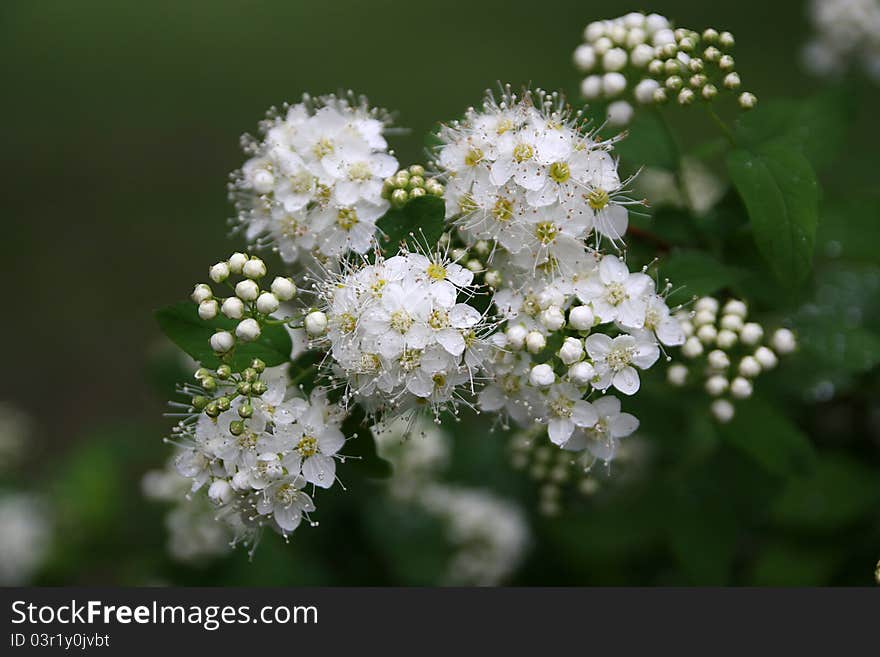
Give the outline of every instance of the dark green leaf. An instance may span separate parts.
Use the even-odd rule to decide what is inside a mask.
[[[781,138],[798,147],[816,168],[822,168],[834,162],[845,144],[847,133],[854,114],[854,106],[848,94],[837,92],[799,101],[787,99],[773,100],[758,106],[754,111],[744,114],[737,123],[736,132],[738,143],[750,149],[760,149],[761,145]]]
[[[444,229],[445,215],[445,203],[442,198],[428,195],[408,201],[403,207],[390,209],[379,221],[376,225],[385,233],[382,239],[383,249],[390,255],[395,254],[400,244],[405,241],[412,247],[418,244],[423,246],[427,244],[432,250],[437,243]]]
[[[628,137],[617,143],[614,151],[619,155],[624,166],[629,170],[634,171],[643,166],[651,166],[673,171],[678,169],[680,156],[678,148],[670,132],[659,113],[644,112],[638,114],[628,130]]]
[[[764,145],[758,152],[739,148],[728,155],[728,169],[735,187],[745,203],[757,246],[772,271],[783,284],[794,286],[803,281],[811,270],[815,238],[818,222],[818,188],[813,170],[808,161],[795,147],[782,140]]]
[[[817,238],[817,254],[831,260],[855,260],[876,263],[878,258],[877,247],[880,242],[880,198],[836,198],[824,200],[820,209],[821,218]]]
[[[827,584],[837,564],[836,556],[833,551],[785,542],[774,542],[764,547],[755,563],[750,583],[754,586],[819,586]]]
[[[772,512],[775,520],[786,527],[832,532],[856,521],[875,510],[880,502],[880,480],[872,469],[844,456],[823,455],[813,472],[806,476],[790,480],[782,494],[773,506]]]
[[[813,467],[816,459],[814,449],[808,438],[783,414],[775,407],[759,399],[753,398],[747,401],[736,402],[736,414],[731,422],[721,426],[721,434],[725,442],[747,454],[767,471],[778,476],[790,476],[808,471]]]
[[[695,296],[708,295],[735,284],[744,277],[744,272],[724,264],[704,252],[694,251],[677,251],[660,262],[660,272],[663,278],[668,278],[673,285],[673,292],[668,296],[671,304],[682,303]]]
[[[237,321],[220,316],[206,322],[199,317],[196,304],[189,302],[182,302],[159,310],[155,314],[161,329],[171,340],[194,359],[206,367],[215,368],[221,363],[209,345],[210,337],[219,329],[234,331]],[[267,366],[273,366],[288,362],[292,348],[292,343],[287,329],[280,325],[264,326],[259,340],[249,343],[238,343],[231,354],[224,361],[237,371],[246,368],[254,358],[259,358],[265,362]]]

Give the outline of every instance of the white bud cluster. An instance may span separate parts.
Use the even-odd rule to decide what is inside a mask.
[[[851,64],[858,64],[876,82],[880,82],[880,4],[875,0],[810,0],[808,13],[816,33],[803,49],[803,61],[808,70],[821,76],[841,76]]]
[[[190,481],[190,492],[205,490],[206,498],[222,511],[216,515],[234,529],[237,540],[252,544],[262,527],[269,526],[285,535],[294,531],[315,508],[312,498],[303,489],[307,484],[327,490],[336,482],[336,461],[344,459],[338,453],[346,440],[340,428],[345,413],[340,407],[328,401],[326,391],[316,387],[306,399],[301,389],[289,383],[286,366],[268,368],[257,358],[248,367],[236,373],[227,365],[220,365],[216,370],[200,369],[195,373],[196,383],[183,386],[180,391],[190,397],[171,439],[179,448],[174,463],[178,473]]]
[[[381,192],[382,198],[389,201],[393,207],[398,208],[402,207],[410,200],[428,195],[438,197],[443,197],[445,190],[444,186],[434,178],[426,177],[426,172],[423,166],[416,164],[399,171],[384,181]]]
[[[729,53],[735,42],[732,34],[709,28],[700,33],[682,28],[673,29],[670,21],[662,15],[633,12],[617,18],[590,23],[584,30],[584,42],[574,52],[575,65],[588,76],[581,82],[581,93],[587,100],[602,99],[610,101],[607,118],[611,125],[621,126],[629,123],[634,114],[634,105],[660,104],[674,99],[679,105],[688,105],[697,100],[711,102],[724,91],[737,93],[740,108],[751,109],[758,101],[752,93],[739,91],[741,80],[735,69],[735,61]]]
[[[281,303],[292,300],[298,291],[291,278],[274,277],[268,290],[261,289],[259,282],[267,276],[266,264],[260,258],[235,252],[228,260],[217,263],[209,268],[209,276],[214,283],[227,286],[235,294],[227,297],[216,296],[211,286],[205,283],[196,284],[190,297],[198,306],[198,316],[205,321],[211,321],[221,315],[238,322],[233,330],[218,329],[210,338],[210,346],[215,353],[222,356],[231,353],[237,342],[252,342],[258,339],[262,332],[262,324],[279,309]],[[233,286],[230,280],[231,276],[244,277]]]
[[[735,411],[732,401],[749,398],[753,394],[754,379],[763,371],[774,368],[778,362],[778,356],[792,353],[797,347],[795,335],[790,329],[780,328],[767,337],[763,326],[748,319],[748,307],[742,300],[731,299],[722,305],[714,296],[697,299],[692,312],[679,312],[676,316],[686,337],[680,353],[689,364],[679,363],[671,364],[667,371],[667,381],[678,388],[695,382],[690,373],[695,371],[701,379],[704,390],[712,398],[711,411],[716,420],[724,424],[733,418]],[[763,343],[769,337],[769,346]]]
[[[306,96],[299,104],[271,110],[260,126],[260,140],[246,135],[242,140],[249,158],[240,170],[235,172],[229,189],[247,240],[259,246],[272,245],[286,262],[294,262],[304,254],[311,254],[322,260],[343,255],[348,252],[366,253],[373,243],[376,222],[388,208],[388,201],[382,197],[383,181],[397,171],[398,161],[389,153],[383,132],[391,122],[387,112],[370,108],[365,98],[350,94],[344,97],[324,96],[316,99]]]

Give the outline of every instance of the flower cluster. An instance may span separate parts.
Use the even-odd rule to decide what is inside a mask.
[[[653,279],[643,271],[632,273],[618,256],[592,254],[582,259],[580,268],[571,278],[561,277],[548,283],[517,288],[507,287],[495,293],[494,304],[505,319],[504,350],[489,365],[495,379],[480,394],[481,407],[485,410],[505,411],[516,422],[526,425],[536,421],[547,424],[551,442],[572,449],[585,449],[591,444],[611,459],[614,440],[635,430],[637,423],[602,414],[582,397],[594,391],[604,392],[612,388],[625,395],[635,394],[640,386],[638,370],[650,368],[660,357],[660,344],[675,346],[684,343],[684,336]],[[590,440],[606,443],[606,447],[598,448]]]
[[[697,299],[693,312],[681,312],[676,316],[687,339],[681,349],[681,354],[691,364],[675,363],[667,369],[667,378],[670,384],[681,388],[689,383],[694,370],[701,379],[705,390],[713,399],[710,408],[715,419],[724,424],[734,417],[735,409],[731,399],[746,399],[752,395],[754,380],[763,371],[773,369],[778,363],[777,355],[785,355],[794,351],[797,345],[795,336],[789,329],[779,328],[771,335],[769,346],[764,344],[765,330],[761,325],[748,319],[747,305],[741,300],[731,299],[721,307],[719,301],[711,296]]]
[[[466,244],[472,245],[481,240],[495,244],[505,250],[523,270],[534,271],[535,267],[553,268],[579,255],[590,233],[620,241],[626,230],[628,218],[625,182],[618,177],[617,164],[611,154],[614,140],[602,141],[586,130],[580,113],[572,114],[561,96],[537,91],[519,97],[506,88],[499,102],[489,93],[480,110],[470,108],[463,119],[444,126],[440,132],[436,163],[446,183],[447,217],[458,229]]]
[[[347,440],[339,428],[345,413],[337,406],[329,402],[324,391],[317,387],[307,399],[289,380],[286,366],[268,368],[258,359],[240,373],[232,372],[228,365],[220,365],[215,372],[201,368],[195,375],[197,383],[184,386],[182,392],[191,396],[190,401],[181,405],[181,418],[175,428],[172,440],[179,448],[175,463],[178,472],[191,481],[191,492],[206,488],[208,498],[218,506],[218,517],[239,530],[237,538],[249,544],[263,526],[271,526],[286,536],[297,528],[303,518],[315,509],[312,498],[304,489],[308,483],[313,488],[330,488],[336,480],[336,461],[342,458],[338,453]]]
[[[244,136],[242,145],[250,158],[234,175],[229,192],[238,212],[237,220],[244,226],[247,240],[259,245],[272,245],[286,262],[294,262],[304,254],[311,254],[322,260],[352,251],[362,253],[368,252],[375,233],[375,222],[387,209],[388,203],[382,196],[383,181],[397,170],[398,162],[389,152],[383,133],[391,121],[386,112],[370,108],[366,100],[349,95],[345,97],[325,96],[315,99],[306,96],[301,103],[283,108],[281,113],[273,109],[260,126],[261,139]]]
[[[723,91],[737,92],[740,108],[751,109],[756,103],[756,97],[748,92],[740,92],[741,80],[735,69],[735,61],[729,52],[735,42],[733,35],[708,28],[701,33],[683,28],[674,29],[668,19],[660,15],[633,12],[618,18],[590,23],[584,30],[584,42],[574,52],[575,65],[588,76],[582,80],[581,91],[587,100],[602,98],[610,101],[607,117],[611,125],[625,125],[632,119],[634,108],[630,99],[641,105],[664,103],[673,98],[681,105],[689,105],[699,98],[710,103]]]
[[[266,264],[259,258],[235,252],[228,260],[219,262],[210,268],[209,275],[214,284],[224,284],[234,293],[227,297],[216,296],[210,285],[205,283],[196,284],[190,298],[198,305],[198,315],[202,320],[209,321],[221,314],[227,318],[238,322],[233,332],[219,329],[210,337],[210,345],[214,352],[222,357],[232,354],[237,342],[251,342],[257,340],[263,331],[262,327],[279,308],[281,303],[293,299],[297,292],[296,286],[291,278],[274,277],[268,289],[261,289],[259,281],[267,276]],[[242,279],[233,285],[230,279],[233,274]]]
[[[434,178],[426,177],[425,168],[421,165],[415,164],[398,172],[384,181],[382,188],[382,198],[388,200],[393,207],[401,207],[412,199],[427,195],[442,197],[445,190],[443,185]]]
[[[804,61],[808,69],[819,75],[833,75],[843,73],[852,60],[857,60],[868,74],[875,80],[880,80],[880,4],[875,0],[810,0],[809,15],[816,32],[815,38],[806,45],[803,53]]]
[[[436,415],[443,409],[456,407],[464,392],[473,392],[474,380],[489,346],[483,337],[488,325],[482,314],[466,302],[473,292],[473,272],[440,256],[405,251],[388,259],[378,256],[375,261],[347,266],[341,274],[329,277],[319,290],[324,306],[306,316],[305,329],[317,342],[329,344],[331,374],[342,380],[346,390],[343,400],[356,399],[372,413],[392,407],[398,412],[417,407],[430,407]]]

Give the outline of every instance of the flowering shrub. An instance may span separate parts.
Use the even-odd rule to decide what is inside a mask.
[[[504,86],[435,131],[426,163],[400,168],[386,141],[391,116],[353,95],[312,98],[271,110],[257,137],[242,139],[247,159],[228,187],[238,215],[234,223],[248,248],[212,265],[187,302],[157,312],[164,333],[200,364],[193,381],[180,386],[172,436],[175,469],[189,482],[190,495],[204,495],[235,541],[254,546],[265,526],[287,536],[316,514],[316,499],[361,468],[384,469],[370,430],[393,421],[410,427],[476,417],[488,430],[509,433],[515,463],[543,483],[540,509],[557,514],[563,484],[576,478],[586,494],[595,490],[594,463],[610,463],[645,425],[634,412],[637,399],[662,387],[667,404],[689,405],[695,415],[722,426],[735,420],[738,405],[754,395],[757,377],[799,346],[794,331],[748,318],[748,302],[735,296],[740,263],[721,264],[723,229],[712,235],[698,217],[723,201],[717,181],[704,199],[686,175],[665,114],[682,106],[703,106],[708,124],[719,129],[724,169],[748,223],[748,240],[780,284],[795,287],[809,274],[817,222],[818,189],[811,163],[798,143],[774,124],[775,114],[749,113],[732,125],[721,118],[725,100],[737,115],[756,106],[756,96],[742,89],[730,32],[678,28],[661,15],[635,13],[589,24],[574,56],[587,100],[610,101],[606,110],[574,109],[562,94]],[[646,220],[656,201],[640,192],[638,172],[662,163],[675,172],[659,191],[686,199],[688,231],[677,246],[654,234]],[[473,523],[451,509],[477,500],[398,472],[394,488],[471,535]],[[778,455],[741,438],[741,448],[776,468]],[[260,251],[275,251],[284,270],[271,271]],[[213,536],[180,552],[213,549]],[[797,439],[775,449],[803,450]],[[609,129],[631,123],[629,136]]]

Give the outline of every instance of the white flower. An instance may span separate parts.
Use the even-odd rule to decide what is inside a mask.
[[[328,421],[326,410],[326,402],[321,391],[312,394],[309,407],[294,423],[281,426],[276,429],[276,436],[279,440],[288,444],[291,448],[283,460],[284,467],[290,473],[301,473],[307,482],[322,488],[330,488],[335,480],[336,465],[334,457],[345,443],[345,436],[334,423]]]
[[[621,404],[618,398],[611,395],[605,395],[592,403],[592,407],[597,416],[596,420],[592,425],[578,429],[563,446],[566,450],[575,451],[588,450],[597,458],[607,462],[612,460],[616,452],[618,440],[634,433],[639,428],[639,422],[636,417],[628,413],[621,412]]]
[[[648,307],[648,294],[653,291],[653,281],[648,275],[640,273],[630,273],[625,264],[614,255],[606,255],[600,262],[597,273],[576,286],[578,297],[585,303],[589,303],[595,316],[603,323],[615,321],[629,328],[640,328],[644,326],[646,311]]]
[[[640,384],[638,373],[635,368],[646,369],[653,365],[659,357],[659,348],[646,332],[635,335],[622,335],[612,338],[603,334],[593,334],[586,339],[585,344],[588,355],[592,360],[598,379],[592,383],[595,388],[602,390],[612,386],[624,394],[631,395],[638,391]]]
[[[299,525],[303,516],[315,510],[315,506],[310,496],[301,490],[306,483],[302,476],[295,476],[281,480],[263,489],[257,498],[256,511],[262,515],[271,516],[285,535],[295,530]]]
[[[564,445],[570,438],[576,428],[592,427],[600,417],[592,404],[582,399],[579,391],[572,385],[564,382],[553,385],[547,393],[545,402],[546,414],[545,421],[547,425],[549,439],[556,445]]]

